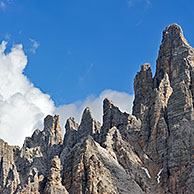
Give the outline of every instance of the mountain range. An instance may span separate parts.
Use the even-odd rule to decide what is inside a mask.
[[[76,123],[74,118],[69,118],[66,123],[65,128],[65,132],[64,138],[59,123],[59,116],[48,115],[44,120],[44,128],[35,130],[31,137],[26,137],[22,147],[16,146],[10,146],[0,138],[0,194],[7,194],[125,194],[190,194],[194,193],[194,50],[183,36],[183,32],[180,26],[175,23],[166,27],[163,33],[163,37],[156,63],[156,72],[153,77],[149,63],[141,64],[141,70],[135,75],[134,84],[135,98],[133,104],[133,109],[132,114],[124,113],[109,99],[104,99],[103,104],[103,122],[102,124],[94,119],[89,107],[84,110],[80,124]]]

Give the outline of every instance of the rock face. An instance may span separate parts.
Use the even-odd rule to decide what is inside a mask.
[[[134,84],[135,96],[133,110],[133,115],[134,115],[138,118],[143,119],[141,118],[145,115],[143,114],[148,107],[150,98],[152,92],[153,84],[151,68],[149,63],[146,63],[141,65],[141,71],[137,73],[137,74],[134,80]]]
[[[51,161],[51,167],[49,175],[44,191],[45,194],[68,194],[67,190],[65,188],[62,184],[61,181],[62,181],[60,172],[61,170],[61,164],[60,160],[58,156],[54,156],[52,160]]]
[[[86,108],[83,113],[81,123],[78,125],[72,117],[68,119],[65,126],[66,130],[64,139],[59,124],[59,116],[47,116],[44,121],[44,128],[41,132],[39,129],[35,130],[32,136],[26,138],[22,148],[14,146],[10,146],[0,138],[0,194],[101,194],[174,194],[193,193],[194,189],[194,112],[193,108],[194,102],[194,50],[185,39],[181,28],[176,24],[168,26],[163,33],[163,38],[156,64],[156,73],[153,78],[149,63],[141,64],[141,71],[137,73],[134,82],[135,97],[132,115],[121,112],[117,106],[110,100],[106,98],[103,103],[103,121],[102,125],[94,119],[89,108]]]
[[[143,114],[140,136],[140,146],[152,161],[147,163],[148,169],[151,164],[150,170],[151,177],[157,177],[160,171],[160,179],[157,180],[159,186],[163,191],[165,193],[192,193],[194,188],[193,170],[194,164],[194,150],[193,103],[193,94],[194,54],[194,50],[185,39],[181,28],[176,24],[168,26],[163,33],[163,39],[160,48],[157,63],[156,73],[152,81],[152,87],[151,95],[147,93],[144,97],[144,101],[149,102],[144,110]],[[140,112],[138,108],[133,110],[133,114],[138,116],[139,112]],[[135,98],[139,99],[141,94],[136,92]],[[141,91],[142,84],[135,90]],[[146,79],[143,73],[139,73],[142,77],[142,79]],[[137,80],[141,80],[140,76]]]

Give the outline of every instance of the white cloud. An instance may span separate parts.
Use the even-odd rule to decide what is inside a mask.
[[[0,1],[0,8],[4,9],[8,7],[8,5],[12,3],[14,0],[4,0]]]
[[[23,73],[23,71],[26,66],[27,62],[27,58],[24,54],[22,45],[14,45],[9,53],[5,54],[6,44],[7,44],[4,40],[0,46],[0,103],[0,137],[12,145],[16,144],[21,146],[26,136],[31,136],[33,130],[37,128],[42,128],[42,122],[44,117],[48,114],[52,114],[54,110],[54,106],[53,102],[48,95],[44,94],[30,82],[27,78]]]
[[[30,47],[30,53],[31,51],[34,55],[35,54],[37,49],[40,45],[40,43],[33,39],[28,39],[31,41],[32,45],[31,49]]]
[[[61,106],[57,108],[56,109],[55,113],[60,115],[61,127],[63,128],[64,125],[66,121],[69,117],[74,117],[78,123],[79,122],[80,122],[83,110],[86,108],[84,107],[90,107],[94,118],[102,123],[103,99],[108,98],[114,102],[120,109],[121,111],[131,113],[133,100],[134,95],[130,95],[124,92],[121,92],[113,90],[104,90],[98,97],[92,96],[90,96],[83,101],[78,101],[74,103],[66,105]]]
[[[24,53],[22,45],[14,45],[9,53],[5,52],[6,48],[7,42],[3,41],[0,45],[0,115],[0,137],[6,141],[11,145],[22,145],[26,136],[31,136],[33,132],[36,128],[43,129],[43,120],[46,115],[51,114],[59,114],[60,116],[61,126],[63,130],[66,119],[72,116],[75,117],[76,121],[79,122],[83,111],[87,106],[91,107],[91,110],[95,119],[102,122],[102,115],[103,101],[106,97],[110,99],[123,111],[130,113],[131,111],[133,96],[126,93],[112,90],[106,90],[101,93],[98,97],[90,96],[82,101],[78,101],[74,103],[61,106],[56,108],[53,102],[50,98],[50,96],[43,93],[31,83],[28,79],[23,73],[23,71],[27,64],[27,57]]]
[[[13,0],[4,0],[0,1],[0,8],[4,9],[8,7],[10,6],[8,5],[10,5],[15,1]]]
[[[6,6],[4,2],[2,1],[0,1],[0,6],[1,8],[5,8]]]

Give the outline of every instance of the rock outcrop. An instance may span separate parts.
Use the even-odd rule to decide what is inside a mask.
[[[44,191],[45,194],[68,194],[68,193],[65,187],[63,186],[61,180],[62,182],[60,171],[61,173],[61,164],[60,160],[58,156],[54,156],[52,160],[51,161],[51,167],[49,175]]]
[[[183,35],[182,29],[176,24],[171,24],[164,30],[162,43],[160,47],[159,54],[156,64],[156,72],[153,78],[149,63],[141,64],[141,71],[137,73],[134,83],[135,96],[132,115],[121,112],[117,106],[110,100],[106,98],[103,103],[103,121],[102,125],[94,119],[89,107],[84,110],[80,124],[76,123],[74,118],[69,118],[65,124],[66,131],[64,139],[59,124],[59,116],[53,116],[49,115],[45,118],[43,131],[36,129],[32,136],[26,138],[22,148],[15,146],[10,146],[0,138],[0,194],[97,194],[181,194],[186,193],[191,194],[194,190],[194,112],[193,108],[194,104],[194,50],[188,43]]]
[[[137,73],[137,74],[134,80],[134,84],[135,98],[133,104],[133,115],[134,115],[138,118],[142,119],[142,118],[144,115],[145,110],[147,110],[149,103],[150,97],[152,93],[153,84],[151,68],[149,63],[146,63],[141,65],[141,71]]]
[[[176,24],[168,26],[163,33],[163,39],[160,48],[157,63],[156,73],[152,81],[153,88],[152,89],[151,96],[146,94],[144,97],[144,101],[149,101],[143,114],[140,136],[140,143],[142,148],[151,160],[147,165],[150,170],[151,176],[156,177],[160,176],[157,182],[164,193],[185,193],[192,193],[193,184],[187,185],[183,182],[194,182],[192,178],[193,160],[193,144],[194,140],[193,136],[194,132],[193,121],[193,86],[194,49],[187,42],[183,35],[182,29]],[[139,109],[134,109],[134,115],[139,115]],[[141,94],[142,93],[136,93],[135,99],[139,99]],[[142,73],[142,80],[145,77]],[[140,88],[145,86],[139,85]],[[139,91],[143,90],[138,88]]]

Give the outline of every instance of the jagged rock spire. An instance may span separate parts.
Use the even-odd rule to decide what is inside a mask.
[[[157,64],[156,73],[154,79],[154,88],[158,88],[160,84],[166,73],[168,75],[170,83],[170,87],[174,90],[173,91],[168,103],[169,104],[167,114],[170,120],[176,123],[176,120],[182,119],[183,117],[187,118],[185,119],[194,120],[193,111],[194,89],[194,66],[193,68],[194,60],[194,49],[189,45],[187,41],[184,37],[183,32],[180,26],[176,24],[171,25],[167,26],[163,33],[163,38],[162,43],[160,47],[159,55],[157,60]]]
[[[147,108],[149,104],[150,96],[152,92],[153,83],[152,76],[151,68],[149,63],[146,63],[141,65],[141,71],[137,73],[135,78],[134,80],[134,84],[135,98],[133,104],[133,115],[134,115],[138,118],[142,119],[142,118],[144,114],[143,114]]]
[[[64,154],[70,149],[79,141],[82,139],[83,141],[89,135],[93,136],[100,133],[101,124],[93,118],[91,111],[89,107],[86,107],[83,113],[80,125],[79,125],[76,123],[74,118],[70,117],[67,121],[65,126],[66,130],[66,133],[64,139],[64,146],[68,147],[68,150],[64,151],[63,154]]]
[[[185,82],[189,82],[188,78],[184,76],[183,75],[186,71],[190,69],[190,64],[193,63],[194,59],[194,49],[189,45],[187,41],[184,37],[183,32],[180,26],[176,24],[172,24],[172,25],[167,26],[163,33],[163,37],[159,52],[158,59],[157,58],[156,73],[154,79],[154,84],[157,88],[160,82],[163,78],[166,72],[169,76],[171,83],[172,87],[176,83],[178,79],[183,80],[185,80]]]
[[[193,135],[187,135],[189,134],[193,134],[193,128],[194,112],[193,108],[194,100],[194,50],[188,43],[184,37],[181,27],[176,24],[168,25],[163,33],[163,37],[159,52],[159,55],[157,60],[156,73],[152,81],[150,77],[150,83],[153,82],[153,88],[150,96],[146,92],[138,92],[148,89],[150,84],[144,85],[141,82],[144,78],[143,70],[137,74],[134,85],[135,91],[135,96],[133,112],[138,118],[141,118],[142,122],[140,137],[140,144],[144,151],[153,162],[150,171],[153,176],[159,176],[157,175],[161,170],[161,184],[165,185],[164,187],[169,189],[170,193],[183,192],[177,188],[182,188],[181,183],[183,183],[182,176],[187,179],[189,175],[187,175],[190,164],[192,163],[190,158],[193,156],[193,152],[189,150],[194,149],[193,142]],[[136,83],[138,76],[140,81],[137,85]]]
[[[95,119],[93,117],[89,107],[86,107],[84,111],[82,116],[81,123],[78,129],[79,138],[83,137],[81,136],[86,137],[88,135],[94,136],[93,135],[96,133],[100,133],[100,129],[101,125],[99,122],[95,121]]]
[[[21,194],[56,194],[67,193],[66,189],[71,193],[136,193],[158,194],[169,193],[193,193],[194,187],[194,139],[194,119],[193,115],[194,89],[194,52],[185,39],[182,30],[176,23],[167,27],[163,34],[163,38],[158,57],[156,73],[153,79],[149,63],[143,64],[140,71],[136,76],[134,85],[135,91],[135,96],[133,112],[134,116],[126,113],[122,113],[116,105],[110,100],[106,98],[103,105],[103,123],[102,127],[94,119],[89,108],[86,108],[83,113],[80,126],[76,123],[74,118],[68,118],[66,125],[66,131],[64,142],[59,124],[59,116],[49,116],[45,118],[43,130],[36,130],[31,137],[27,137],[22,148],[13,147],[8,145],[0,139],[0,193]]]
[[[48,115],[44,120],[44,128],[43,132],[45,133],[47,138],[48,138],[48,144],[51,145],[55,144],[59,144],[63,143],[63,137],[61,129],[59,123],[59,115],[55,115],[54,117],[50,115]]]
[[[67,119],[67,121],[65,125],[66,130],[66,134],[68,131],[77,131],[79,125],[75,122],[75,118],[73,117],[69,117],[71,118]]]
[[[71,118],[67,119],[67,121],[65,125],[66,132],[64,138],[64,146],[72,148],[75,143],[77,140],[77,131],[79,126],[78,123],[76,123],[74,118],[73,117],[69,117]]]
[[[55,131],[53,130],[60,131],[61,131],[61,129],[59,123],[59,115],[55,115],[54,117],[50,115],[48,115],[44,120],[44,130],[48,130]]]
[[[128,115],[126,112],[124,116],[123,114],[119,109],[110,99],[106,98],[105,98],[103,102],[103,128],[108,129],[112,128],[114,126],[118,126],[116,125],[123,123],[121,124],[126,125],[128,122]]]

